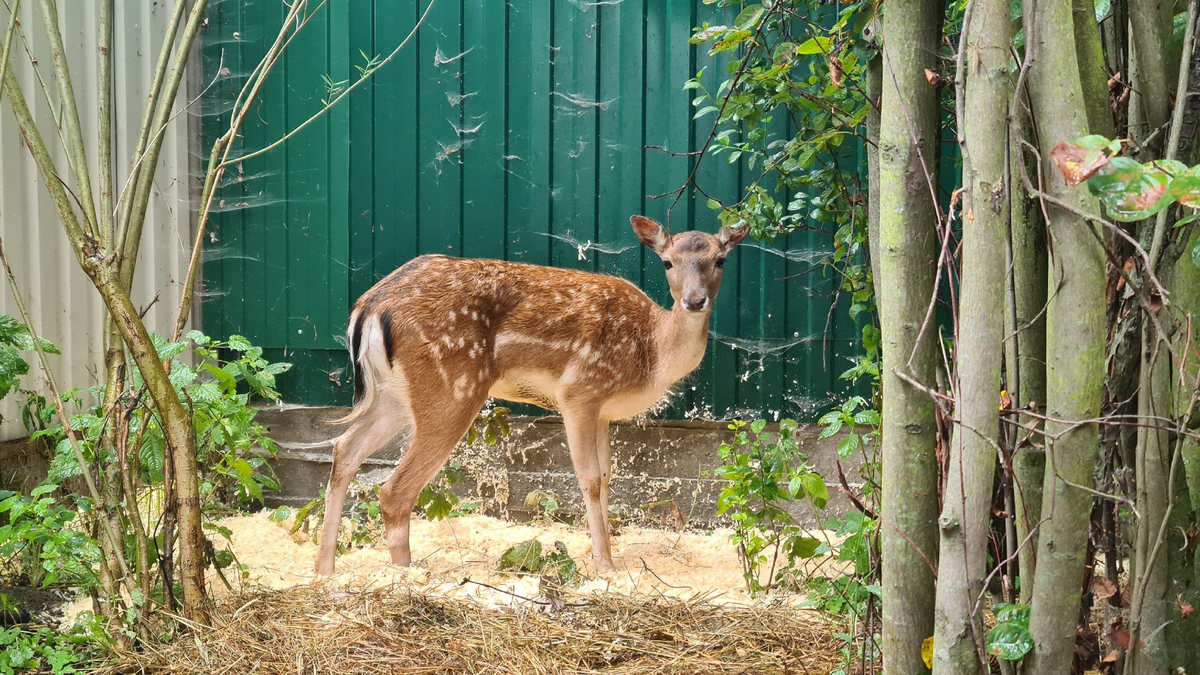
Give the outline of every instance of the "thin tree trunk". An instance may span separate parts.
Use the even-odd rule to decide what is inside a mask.
[[[1109,104],[1108,77],[1105,67],[1105,59],[1101,43],[1099,27],[1096,21],[1095,6],[1094,0],[1073,0],[1072,6],[1075,43],[1090,133],[1112,138],[1115,132],[1112,112]]]
[[[184,409],[135,307],[122,286],[112,257],[104,255],[99,242],[83,230],[64,186],[58,180],[58,172],[29,110],[19,84],[12,71],[4,74],[4,87],[22,134],[54,203],[80,266],[91,279],[105,303],[142,374],[148,390],[160,413],[165,440],[174,449],[180,536],[180,579],[184,590],[185,614],[192,621],[206,623],[203,565],[203,536],[201,528],[198,487],[198,472],[190,417]]]
[[[869,108],[865,123],[868,142],[866,146],[868,165],[868,240],[872,273],[876,289],[881,280],[879,239],[880,205],[878,194],[880,182],[879,165],[879,155],[880,107],[883,82],[882,75],[882,58],[877,55],[867,62],[865,84]]]
[[[939,522],[941,534],[936,598],[933,673],[986,673],[982,594],[987,568],[987,550],[991,526],[992,491],[999,440],[999,411],[1004,315],[996,311],[996,298],[1004,293],[1005,258],[996,254],[1005,248],[1008,203],[1005,187],[1006,163],[1006,109],[1011,99],[1012,81],[1008,73],[1010,12],[1007,0],[975,0],[966,30],[964,73],[959,74],[960,84],[965,78],[965,109],[960,115],[966,129],[959,129],[964,158],[970,157],[964,168],[963,254],[959,319],[957,418],[951,444],[944,505]]]
[[[1139,96],[1140,110],[1144,123],[1144,129],[1130,129],[1135,139],[1145,140],[1166,124],[1171,112],[1168,88],[1174,83],[1169,78],[1171,72],[1179,72],[1169,63],[1167,46],[1172,37],[1170,19],[1164,20],[1163,5],[1170,5],[1159,0],[1129,0],[1129,8],[1131,28],[1130,36],[1136,61],[1136,79],[1130,82]],[[1143,161],[1159,158],[1166,139],[1166,132],[1158,134],[1146,144],[1141,157]]]
[[[1047,462],[1040,533],[1030,623],[1034,647],[1025,660],[1024,675],[1059,675],[1069,672],[1073,658],[1091,511],[1091,495],[1084,489],[1092,485],[1097,452],[1098,428],[1096,424],[1074,424],[1070,421],[1095,419],[1099,415],[1104,372],[1105,337],[1104,259],[1102,248],[1084,219],[1064,208],[1048,204],[1048,229],[1053,248],[1047,319],[1047,411],[1050,418],[1067,422],[1047,422]],[[1032,17],[1033,35],[1029,37],[1036,55],[1030,74],[1030,92],[1044,165],[1043,172],[1047,193],[1078,210],[1095,213],[1097,206],[1084,187],[1069,187],[1049,159],[1051,149],[1062,140],[1073,140],[1089,133],[1075,41],[1070,0],[1037,0],[1036,8],[1027,0],[1026,15]]]
[[[936,565],[938,500],[935,446],[937,432],[932,398],[900,377],[911,377],[930,386],[935,383],[937,334],[931,326],[917,342],[933,294],[938,246],[937,211],[932,195],[937,183],[936,146],[939,140],[937,89],[925,81],[925,69],[935,69],[943,18],[943,4],[935,0],[899,0],[883,9],[882,113],[879,136],[879,239],[880,281],[877,290],[882,332],[883,447],[881,548],[883,596],[882,644],[885,674],[907,675],[922,671],[921,643],[933,633],[934,575],[930,565]]]
[[[1028,117],[1019,114],[1013,122],[1010,149],[1012,205],[1011,210],[1012,264],[1010,284],[1014,286],[1008,304],[1015,305],[1013,335],[1006,336],[1009,353],[1006,362],[1009,386],[1017,390],[1010,392],[1015,407],[1044,409],[1046,398],[1046,328],[1044,311],[1047,295],[1047,246],[1045,226],[1038,203],[1030,199],[1021,178],[1014,173],[1019,170],[1018,154],[1026,152],[1019,139],[1028,138]],[[1036,431],[1014,431],[1016,447],[1013,457],[1013,470],[1016,532],[1018,544],[1024,543],[1019,552],[1020,588],[1019,601],[1027,605],[1032,597],[1036,564],[1037,537],[1035,527],[1040,519],[1045,468],[1044,440]],[[1033,162],[1024,162],[1025,167],[1034,167]]]

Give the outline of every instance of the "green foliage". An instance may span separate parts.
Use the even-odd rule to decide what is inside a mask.
[[[10,315],[0,315],[0,399],[2,399],[18,387],[19,378],[29,373],[29,363],[22,357],[21,352],[35,352],[37,347],[27,326],[18,322]],[[38,342],[45,353],[58,354],[58,350],[52,343],[40,337]]]
[[[795,438],[797,424],[791,419],[781,420],[777,434],[765,432],[766,421],[760,419],[748,424],[739,420],[729,425],[734,434],[733,443],[723,442],[720,451],[722,462],[716,474],[728,481],[718,498],[717,515],[728,514],[734,525],[732,540],[737,547],[748,589],[753,593],[762,592],[761,569],[769,565],[767,585],[793,586],[797,562],[815,556],[821,542],[805,534],[788,509],[796,500],[809,499],[815,508],[822,509],[828,500],[828,490],[823,478],[811,469]]]
[[[997,623],[986,635],[986,645],[988,653],[1006,661],[1019,661],[1032,649],[1033,641],[1029,628],[1030,609],[1027,605],[1001,603],[997,605],[994,611]]]
[[[0,628],[0,675],[12,675],[19,672],[48,672],[57,675],[66,675],[87,670],[85,666],[97,655],[97,647],[103,640],[91,616],[68,632],[59,632],[46,627],[30,628],[19,626]],[[4,600],[4,596],[0,594],[0,600]]]
[[[0,526],[0,581],[6,585],[22,580],[5,577],[4,570],[17,571],[29,584],[45,586],[63,584],[87,588],[97,582],[94,566],[100,557],[96,542],[81,531],[77,515],[91,515],[91,500],[70,494],[64,502],[50,495],[59,487],[55,485],[43,485],[36,488],[27,496],[0,489],[0,516],[6,516],[4,524]]]
[[[810,603],[827,611],[859,617],[866,616],[868,596],[880,596],[880,586],[865,582],[873,573],[872,561],[877,557],[873,549],[877,533],[877,521],[857,511],[850,511],[840,518],[831,518],[825,524],[826,529],[833,530],[841,542],[835,545],[823,541],[816,551],[816,555],[831,555],[839,562],[852,564],[851,571],[846,575],[832,578],[814,577],[808,585]]]
[[[577,565],[569,554],[566,545],[560,541],[556,541],[551,552],[544,554],[540,542],[536,540],[528,540],[507,549],[501,556],[498,567],[499,571],[530,574],[553,575],[563,584],[573,583],[578,577]]]
[[[287,371],[291,364],[271,363],[262,358],[262,350],[239,336],[232,336],[227,342],[215,341],[194,330],[181,342],[171,343],[156,334],[151,335],[160,358],[171,361],[169,377],[184,405],[191,411],[196,440],[196,451],[201,473],[200,493],[206,510],[225,509],[255,501],[262,503],[264,489],[278,489],[278,482],[267,462],[278,450],[264,427],[255,421],[257,410],[249,403],[254,396],[273,401],[280,396],[274,388],[276,376]],[[131,364],[127,391],[122,394],[121,403],[128,407],[128,439],[137,445],[130,449],[130,466],[138,472],[138,484],[161,485],[166,457],[161,422],[147,397],[139,369]],[[43,406],[36,421],[41,428],[31,438],[44,440],[54,448],[49,480],[58,483],[82,475],[62,425],[54,423],[53,410]],[[96,458],[104,430],[114,422],[98,405],[72,416],[69,424],[79,435],[84,456],[91,462],[118,463],[118,458],[113,448]],[[78,389],[63,393],[63,402],[78,410],[84,408]],[[105,393],[101,386],[90,390],[95,401],[104,401]],[[191,359],[179,359],[190,349]]]
[[[1156,160],[1145,164],[1121,155],[1124,142],[1119,139],[1111,141],[1101,136],[1090,135],[1070,143],[1062,142],[1051,152],[1051,157],[1069,184],[1076,185],[1086,181],[1090,192],[1100,199],[1113,219],[1128,222],[1138,221],[1154,215],[1176,203],[1195,208],[1200,207],[1200,166],[1190,168],[1180,162],[1172,160]]]

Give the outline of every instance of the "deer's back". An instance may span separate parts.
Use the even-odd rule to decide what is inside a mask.
[[[534,403],[554,410],[561,406],[564,397],[623,398],[650,398],[650,406],[661,392],[653,393],[657,357],[653,335],[662,310],[628,280],[593,273],[493,260],[422,256],[402,266],[363,295],[355,306],[354,314],[377,315],[391,345],[389,361],[402,367],[407,380],[419,389],[420,382],[441,381],[459,398],[478,395],[484,389],[497,398]]]

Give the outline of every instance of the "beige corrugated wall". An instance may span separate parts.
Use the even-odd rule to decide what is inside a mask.
[[[80,271],[52,203],[25,146],[6,97],[0,107],[0,233],[38,332],[58,346],[63,355],[50,357],[56,381],[61,388],[94,386],[102,376],[101,349],[102,302],[87,277]],[[166,333],[172,326],[186,269],[192,206],[189,200],[189,137],[188,129],[198,106],[178,115],[167,132],[145,228],[134,285],[133,302],[143,308],[159,296],[146,318],[148,328]],[[116,0],[114,18],[114,120],[115,172],[118,191],[127,175],[149,83],[173,3],[169,0]],[[59,10],[94,186],[98,195],[97,159],[98,101],[97,85],[98,3],[93,0],[61,0]],[[60,107],[56,94],[48,101],[38,82],[37,72],[54,92],[54,75],[38,1],[24,0],[18,12],[29,50],[18,40],[9,59],[62,172],[67,171],[61,146],[58,142],[52,110]],[[26,435],[19,413],[25,394],[10,394],[0,405],[0,440]],[[0,312],[19,316],[7,279],[0,279]],[[23,387],[44,390],[35,355],[30,355],[31,373],[23,379]],[[197,88],[187,77],[175,104],[182,109]],[[6,2],[0,5],[0,42],[9,19]]]

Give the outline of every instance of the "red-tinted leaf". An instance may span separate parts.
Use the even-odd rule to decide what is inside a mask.
[[[1098,170],[1109,162],[1109,158],[1102,148],[1091,149],[1085,148],[1079,145],[1060,142],[1051,152],[1050,156],[1070,186],[1079,185],[1095,174]]]
[[[1130,634],[1119,619],[1112,625],[1111,638],[1113,642],[1123,648],[1128,649],[1130,641]]]
[[[1093,588],[1093,593],[1096,600],[1104,600],[1109,598],[1116,594],[1118,589],[1115,584],[1108,579],[1103,577],[1099,577],[1094,581]]]
[[[1183,601],[1181,595],[1176,599],[1180,609],[1181,617],[1184,620],[1188,619],[1191,614],[1195,611],[1193,605]]]

